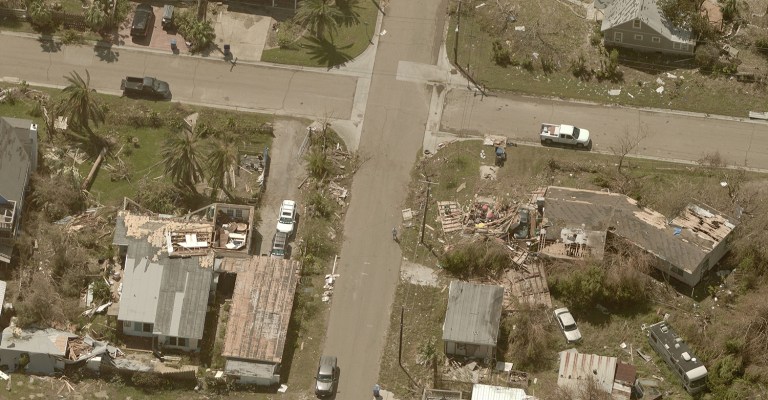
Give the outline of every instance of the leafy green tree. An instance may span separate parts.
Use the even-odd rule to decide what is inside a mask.
[[[105,116],[104,109],[96,96],[96,90],[90,87],[90,74],[86,69],[86,79],[83,79],[81,75],[76,71],[72,71],[70,75],[64,77],[70,84],[62,90],[66,97],[61,106],[61,112],[69,117],[69,123],[77,129],[82,129],[91,133],[90,123],[92,122],[97,125],[105,121]]]
[[[161,154],[165,161],[165,171],[170,177],[174,184],[181,188],[186,188],[196,193],[195,185],[202,181],[204,175],[202,166],[204,160],[203,147],[203,140],[197,130],[193,132],[185,130],[180,133],[171,136],[166,140],[161,149]]]
[[[108,14],[104,7],[103,3],[99,1],[94,1],[88,9],[85,14],[85,21],[87,25],[91,30],[95,32],[99,32],[103,30],[108,24],[110,19]]]
[[[304,0],[298,8],[295,19],[298,23],[305,24],[310,28],[314,36],[322,39],[327,30],[332,35],[335,31],[338,25],[338,21],[343,19],[344,15],[340,9],[330,0]]]
[[[206,159],[206,164],[210,172],[209,184],[215,191],[222,190],[230,200],[235,200],[230,191],[233,183],[229,173],[239,165],[239,154],[237,146],[233,139],[224,137],[213,142],[213,146]]]
[[[47,4],[44,0],[33,0],[28,3],[27,7],[31,24],[40,29],[45,30],[53,29],[55,26],[55,22],[51,6]]]

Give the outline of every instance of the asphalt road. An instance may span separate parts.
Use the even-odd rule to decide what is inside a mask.
[[[120,80],[126,76],[153,76],[169,82],[173,96],[173,101],[247,109],[277,114],[320,118],[330,115],[339,119],[349,119],[356,85],[357,77],[252,65],[240,63],[233,65],[220,59],[183,56],[173,56],[165,52],[141,51],[118,48],[106,49],[89,46],[53,46],[49,43],[42,43],[33,38],[4,34],[0,39],[0,54],[7,55],[0,58],[0,79],[17,78],[34,84],[53,85],[68,85],[64,77],[74,69],[84,76],[86,68],[90,73],[92,86],[99,91],[112,94],[119,94]]]
[[[611,152],[611,147],[616,147],[622,137],[634,137],[645,132],[645,137],[634,153],[642,156],[672,160],[695,161],[708,154],[718,152],[728,165],[768,170],[768,123],[731,118],[713,117],[690,113],[667,112],[595,105],[518,96],[510,98],[498,97],[481,97],[465,90],[452,90],[446,98],[441,129],[448,132],[504,135],[517,141],[537,142],[541,122],[565,123],[588,129],[593,137],[594,150]]]
[[[380,37],[359,148],[362,153],[371,157],[356,174],[351,191],[351,203],[345,220],[344,241],[337,271],[340,275],[334,291],[324,352],[338,357],[341,373],[337,399],[343,400],[372,398],[371,388],[377,380],[396,284],[398,280],[402,255],[398,246],[392,239],[391,228],[400,224],[400,210],[405,200],[411,169],[422,142],[429,109],[431,91],[426,85],[396,80],[399,61],[410,61],[435,65],[442,35],[444,8],[443,0],[391,1],[381,28],[389,33]]]

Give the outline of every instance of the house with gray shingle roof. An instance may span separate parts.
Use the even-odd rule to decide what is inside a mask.
[[[654,267],[663,273],[692,287],[698,284],[706,272],[712,269],[727,252],[733,233],[738,221],[703,204],[692,203],[685,206],[675,217],[671,219],[656,211],[640,206],[637,201],[623,194],[582,189],[549,186],[545,194],[544,217],[548,226],[542,234],[547,241],[561,240],[560,229],[580,225],[585,232],[599,231],[606,232],[608,240],[620,239],[650,254],[654,260]],[[596,241],[597,245],[606,246],[605,241]]]
[[[622,47],[647,52],[660,52],[665,54],[682,55],[693,55],[696,43],[690,28],[677,27],[663,15],[657,4],[657,0],[615,0],[607,5],[603,11],[604,16],[602,21],[601,30],[604,35],[604,42],[605,46]]]
[[[0,117],[0,263],[10,263],[12,257],[14,242],[19,230],[26,189],[32,174],[36,169],[37,163],[37,126],[29,120],[5,117]]]

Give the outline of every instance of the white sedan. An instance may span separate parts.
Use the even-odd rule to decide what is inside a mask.
[[[558,323],[565,336],[568,343],[573,343],[577,342],[581,340],[581,334],[576,324],[575,320],[567,308],[560,308],[555,310],[554,311],[554,316]]]
[[[291,200],[284,200],[281,205],[280,212],[276,228],[278,232],[286,233],[286,234],[290,235],[293,233],[296,211],[296,202]]]

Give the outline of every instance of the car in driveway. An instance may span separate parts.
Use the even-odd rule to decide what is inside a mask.
[[[339,370],[337,364],[337,357],[324,355],[321,356],[316,375],[316,379],[315,392],[316,396],[322,398],[331,396],[335,393],[338,379]]]
[[[276,228],[278,232],[282,232],[291,235],[294,229],[296,214],[296,202],[292,200],[284,200],[281,205]]]
[[[567,308],[560,308],[555,310],[554,311],[554,316],[565,336],[568,343],[575,343],[580,341],[582,337],[580,332],[576,324],[575,320],[570,312]]]
[[[138,38],[143,38],[148,35],[154,23],[154,12],[152,6],[148,4],[139,4],[136,8],[131,27],[130,36]]]
[[[284,259],[287,255],[287,244],[288,238],[286,233],[282,232],[276,232],[273,238],[272,247],[270,255],[274,258]]]

